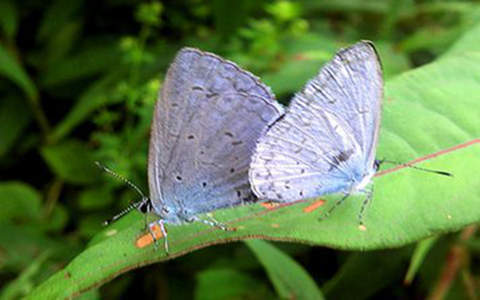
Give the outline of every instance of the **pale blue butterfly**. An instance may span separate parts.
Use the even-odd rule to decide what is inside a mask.
[[[339,51],[302,90],[294,96],[283,118],[274,123],[259,141],[252,159],[249,177],[254,193],[261,199],[279,202],[291,202],[299,199],[312,198],[333,193],[344,193],[344,197],[331,208],[327,215],[349,195],[358,191],[367,191],[367,196],[359,215],[361,225],[364,208],[371,196],[366,187],[377,170],[379,162],[375,160],[376,147],[378,138],[383,94],[383,85],[381,65],[373,43],[366,41],[362,41],[352,46]]]
[[[167,234],[163,223],[176,224],[198,221],[214,226],[223,228],[223,225],[213,220],[208,220],[197,217],[200,214],[256,200],[251,190],[248,178],[248,171],[256,141],[276,119],[283,115],[283,107],[277,103],[272,92],[253,75],[233,63],[213,54],[190,48],[183,48],[177,55],[168,71],[155,107],[151,130],[148,165],[148,176],[150,197],[143,196],[142,201],[134,204],[113,219],[117,219],[131,209],[136,208],[143,212],[152,212],[160,218],[149,225],[150,233],[155,224],[159,225],[165,238],[165,248],[168,252]]]

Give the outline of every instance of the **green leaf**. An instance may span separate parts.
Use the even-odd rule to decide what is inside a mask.
[[[100,172],[94,165],[94,159],[89,149],[85,145],[78,141],[70,140],[60,144],[43,147],[41,151],[43,157],[53,172],[58,176],[68,182],[79,184],[85,184],[94,182],[99,179]]]
[[[82,49],[75,55],[61,59],[50,65],[48,67],[42,78],[42,85],[50,87],[52,86],[59,85],[75,80],[98,74],[116,65],[120,59],[117,45],[94,45],[90,47]]]
[[[74,46],[76,41],[79,39],[81,33],[82,25],[80,22],[73,20],[69,22],[58,28],[56,32],[51,36],[49,36],[48,43],[41,53],[41,68],[45,67],[50,68],[54,68],[56,62],[66,56]]]
[[[14,280],[10,282],[5,286],[4,286],[0,292],[0,300],[14,299],[18,299],[24,296],[29,293],[33,289],[34,285],[34,276],[38,275],[39,272],[46,259],[48,258],[48,251],[46,251],[41,254]]]
[[[404,262],[410,252],[408,249],[403,249],[384,251],[360,252],[350,254],[339,270],[332,279],[325,284],[322,288],[325,292],[327,299],[370,299],[379,291],[389,286],[394,282],[398,282],[401,277],[401,274],[404,268]]]
[[[289,42],[285,47],[287,53],[279,65],[277,70],[265,74],[262,79],[267,85],[271,87],[277,96],[281,97],[286,94],[290,94],[300,90],[305,84],[305,83],[316,75],[323,64],[331,59],[338,48],[347,46],[346,43],[339,44],[333,40],[323,37],[313,36],[305,33],[302,37]],[[405,71],[410,68],[407,57],[391,46],[391,43],[380,41],[375,41],[376,47],[382,59],[382,64],[384,75],[386,79]]]
[[[230,2],[219,0],[214,0],[211,7],[216,29],[219,33],[222,38],[226,40],[232,36],[237,30],[243,26],[248,19],[249,5],[250,4],[248,0],[241,0]]]
[[[17,33],[18,23],[18,14],[17,9],[12,1],[6,0],[2,0],[4,1],[0,1],[0,27],[2,27],[6,37],[9,39],[13,39]]]
[[[80,0],[74,0],[66,2],[61,0],[57,0],[52,2],[46,11],[44,15],[38,31],[37,40],[43,41],[55,36],[59,32],[59,28],[61,28],[71,21],[73,15],[80,9],[84,2]]]
[[[211,269],[201,272],[197,276],[197,285],[195,291],[195,299],[199,300],[246,299],[256,299],[267,298],[267,289],[260,285],[258,280],[256,280],[249,275],[233,269]]]
[[[320,222],[319,218],[341,195],[326,195],[327,203],[316,210],[307,209],[315,200],[300,202],[268,209],[258,205],[214,211],[215,218],[236,228],[236,231],[223,231],[198,223],[179,226],[167,225],[170,245],[170,256],[166,256],[160,239],[158,250],[151,246],[136,248],[135,241],[142,233],[145,225],[142,216],[135,212],[130,214],[95,237],[92,245],[79,255],[64,269],[39,286],[30,296],[39,298],[46,297],[66,298],[99,284],[135,267],[173,258],[206,246],[254,237],[266,239],[292,241],[352,250],[382,249],[402,246],[430,236],[458,230],[469,224],[480,221],[480,210],[471,208],[480,207],[480,178],[477,171],[480,167],[480,124],[477,119],[480,108],[480,80],[480,52],[466,52],[461,55],[453,55],[396,77],[387,82],[378,152],[378,157],[405,162],[416,158],[425,157],[417,166],[452,172],[453,178],[402,167],[375,177],[373,200],[364,217],[366,230],[359,230],[357,217],[365,195],[353,195],[328,218]]]
[[[457,54],[461,55],[466,52],[480,52],[480,41],[478,38],[480,35],[480,23],[475,26],[471,27],[471,29],[459,39],[456,42],[443,56],[451,55],[455,55]]]
[[[16,97],[4,97],[0,103],[0,120],[2,120],[0,126],[0,157],[4,156],[10,149],[29,123],[31,119],[31,112],[29,109],[25,109],[25,101]]]
[[[310,34],[305,34],[300,38],[289,41],[286,46],[286,52],[284,60],[277,66],[277,70],[267,73],[262,76],[262,81],[272,88],[276,95],[282,97],[284,94],[296,92],[310,79],[317,74],[320,67],[332,57],[339,45],[331,39]]]
[[[426,256],[439,237],[435,236],[426,239],[417,243],[416,247],[413,254],[411,258],[410,264],[406,275],[404,281],[406,284],[410,284],[413,280],[415,275],[422,264]]]
[[[20,217],[22,221],[40,220],[41,215],[41,200],[38,192],[28,185],[21,182],[6,182],[0,183],[0,220],[5,221],[5,220],[20,221]]]
[[[79,250],[78,246],[74,247],[71,242],[65,243],[65,241],[57,241],[45,234],[36,224],[27,226],[25,224],[13,225],[1,221],[0,232],[0,246],[2,250],[2,258],[0,261],[0,269],[18,273],[23,269],[28,267],[34,258],[44,251],[48,250],[57,261],[63,262]],[[49,278],[45,276],[51,275],[53,270],[57,270],[58,266],[53,269],[45,269],[43,278]]]
[[[258,240],[247,240],[245,242],[255,254],[264,267],[279,296],[284,299],[323,299],[323,297],[315,282],[301,265],[284,253],[266,241]]]
[[[110,97],[109,97],[115,85],[125,74],[119,70],[115,71],[92,84],[80,97],[64,119],[55,127],[51,136],[52,140],[57,141],[61,139],[65,136],[79,124],[85,120],[92,112],[101,107],[114,101],[118,101],[120,100]]]
[[[443,52],[455,41],[463,36],[474,34],[474,30],[471,29],[478,26],[478,20],[480,17],[480,6],[475,3],[463,3],[459,2],[445,3],[427,3],[424,7],[425,12],[437,13],[440,12],[457,13],[458,23],[447,27],[441,27],[436,24],[429,27],[420,27],[416,32],[411,34],[398,45],[404,52],[411,52],[426,49],[434,53],[439,53]],[[479,44],[476,39],[473,44]],[[471,49],[469,45],[467,49]]]
[[[19,86],[30,99],[37,99],[37,90],[33,82],[14,56],[6,50],[2,44],[0,44],[0,75],[5,77],[12,81]]]
[[[88,210],[93,210],[105,207],[113,201],[113,197],[111,188],[107,186],[108,187],[102,186],[98,186],[100,187],[95,187],[83,190],[80,194],[78,200],[78,205],[81,209]]]

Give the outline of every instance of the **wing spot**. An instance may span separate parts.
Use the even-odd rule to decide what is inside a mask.
[[[230,173],[234,173],[235,171],[234,167],[233,169],[232,167],[230,170]]]
[[[227,131],[226,133],[225,131],[225,135],[231,137],[232,139],[234,135],[233,134],[233,133]]]
[[[207,183],[206,182],[202,182],[202,186],[205,187],[207,186]]]
[[[176,176],[176,178],[178,181],[182,181],[182,177],[180,176]]]
[[[209,92],[211,93],[206,94],[206,96],[208,99],[218,96],[218,93],[213,92]]]
[[[192,90],[203,91],[204,89],[200,86],[192,86]]]
[[[243,143],[242,141],[235,141],[233,142],[232,143],[233,146],[239,145]]]
[[[304,193],[303,195],[303,191],[301,191],[298,193],[300,194],[298,195],[303,197]]]
[[[239,197],[240,199],[241,195],[241,191],[237,190],[236,193],[238,198]]]
[[[305,173],[305,169],[301,169],[300,173],[301,171],[301,174],[303,174]]]
[[[176,103],[172,103],[171,106],[173,107],[177,107],[180,106]]]
[[[192,135],[190,135],[186,138],[190,139],[194,139],[194,136]]]

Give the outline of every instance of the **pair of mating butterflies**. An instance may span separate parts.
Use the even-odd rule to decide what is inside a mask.
[[[369,183],[377,168],[375,155],[379,129],[383,88],[382,72],[378,56],[372,42],[363,41],[339,51],[301,91],[296,94],[285,111],[275,98],[271,90],[253,75],[234,64],[213,54],[189,48],[180,50],[168,71],[154,112],[149,149],[148,174],[150,195],[134,206],[143,211],[152,212],[159,216],[159,220],[149,225],[159,224],[166,238],[164,223],[176,224],[197,221],[216,226],[222,226],[212,220],[199,219],[198,214],[259,200],[279,202],[287,202],[339,192],[347,195],[363,189]]]

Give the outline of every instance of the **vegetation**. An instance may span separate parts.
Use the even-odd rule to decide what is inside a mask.
[[[33,299],[66,298],[80,295],[85,299],[151,298],[168,299],[254,299],[277,298],[312,299],[422,298],[443,299],[476,299],[480,297],[479,240],[474,223],[480,222],[480,158],[480,22],[479,1],[373,1],[201,0],[163,1],[1,0],[0,9],[0,299],[17,299],[27,295]],[[375,197],[366,214],[367,231],[363,232],[356,227],[362,196],[353,196],[326,221],[317,221],[324,206],[311,211],[313,200],[284,207],[247,206],[215,212],[215,217],[238,228],[234,233],[211,229],[203,225],[169,226],[170,257],[150,244],[140,247],[134,242],[145,233],[145,219],[135,211],[105,229],[101,223],[139,197],[123,183],[104,175],[92,162],[100,161],[147,190],[146,166],[149,131],[153,106],[169,63],[178,49],[187,45],[216,53],[236,62],[263,79],[284,105],[338,49],[363,39],[375,42],[383,64],[386,88],[378,157],[405,162],[424,156],[420,166],[452,172],[452,178],[404,168],[375,178]],[[232,243],[251,237],[288,242],[278,243],[256,240]],[[324,198],[331,204],[338,195]]]

